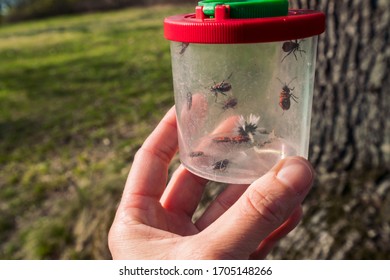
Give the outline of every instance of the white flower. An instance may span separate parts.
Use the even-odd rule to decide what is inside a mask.
[[[253,114],[249,114],[251,115],[246,119],[241,115],[239,118],[238,123],[238,131],[241,136],[243,136],[248,137],[249,135],[253,136],[253,134],[255,134],[257,127],[257,125],[260,119],[260,116],[257,116]]]
[[[245,130],[246,122],[245,118],[241,115],[240,116],[238,122],[238,126],[242,128],[244,130]]]
[[[260,117],[261,116],[257,116],[253,114],[250,114],[247,124],[248,122],[248,125],[253,124],[251,125],[257,126],[258,121],[259,123]]]

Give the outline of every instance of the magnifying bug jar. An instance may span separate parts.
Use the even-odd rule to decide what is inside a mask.
[[[206,0],[198,3],[194,13],[171,16],[164,20],[164,32],[166,39],[170,40],[174,91],[177,119],[180,160],[187,169],[195,174],[210,180],[228,183],[247,184],[251,183],[269,170],[280,160],[289,156],[308,156],[311,113],[317,44],[317,38],[325,29],[325,15],[318,11],[289,9],[288,0],[240,0],[222,1]]]

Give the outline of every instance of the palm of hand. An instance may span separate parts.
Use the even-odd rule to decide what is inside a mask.
[[[285,160],[276,165],[271,171],[248,187],[247,185],[230,185],[221,193],[198,220],[194,223],[192,218],[208,181],[191,173],[181,166],[176,170],[167,186],[167,177],[169,164],[177,149],[177,136],[175,115],[172,108],[135,156],[117,213],[109,234],[109,245],[113,258],[120,259],[235,259],[264,258],[278,240],[294,229],[301,217],[302,213],[300,204],[309,191],[313,178],[312,170],[303,158],[295,158],[289,161]],[[284,180],[278,180],[277,176],[286,165],[294,169],[289,182]]]

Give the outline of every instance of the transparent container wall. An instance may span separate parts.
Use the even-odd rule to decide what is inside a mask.
[[[265,173],[284,157],[297,155],[307,157],[308,151],[311,110],[317,40],[317,36],[296,41],[248,44],[187,44],[171,41],[171,49],[175,99],[179,133],[180,160],[190,171],[202,177],[218,182],[245,184],[251,183]]]

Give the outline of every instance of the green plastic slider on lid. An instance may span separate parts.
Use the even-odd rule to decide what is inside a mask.
[[[219,0],[205,0],[198,2],[198,6],[203,6],[203,12],[206,16],[213,17],[214,15],[215,7],[218,5],[230,5],[230,18],[260,18],[267,17],[284,16],[288,15],[288,7],[289,5],[288,0]]]

